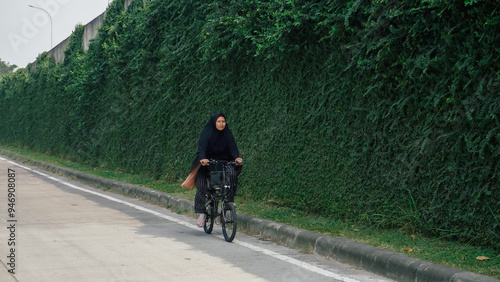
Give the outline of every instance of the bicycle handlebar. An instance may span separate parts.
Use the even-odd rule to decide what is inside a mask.
[[[236,165],[240,165],[243,163],[239,163],[235,161],[231,161],[221,160],[210,159],[209,162],[209,164],[215,165],[218,164],[225,164]]]

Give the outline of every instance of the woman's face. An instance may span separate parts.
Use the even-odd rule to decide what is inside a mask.
[[[224,117],[222,116],[220,116],[216,121],[216,126],[217,130],[221,131],[225,128],[226,124],[226,121]]]

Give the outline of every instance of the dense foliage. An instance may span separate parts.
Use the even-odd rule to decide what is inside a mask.
[[[0,77],[1,77],[5,75],[14,71],[17,67],[16,65],[10,65],[9,63],[5,62],[4,61],[0,59]]]
[[[257,200],[264,200],[318,214],[374,224],[500,248],[500,146],[500,69],[500,2],[475,0],[455,1],[416,0],[408,1],[378,0],[371,1],[229,0],[196,1],[135,0],[124,10],[124,0],[115,0],[109,8],[102,26],[85,54],[80,46],[83,27],[77,27],[67,48],[65,62],[56,66],[45,53],[37,59],[33,72],[23,69],[0,79],[0,142],[20,145],[93,163],[176,180],[186,176],[195,151],[198,134],[212,113],[218,111],[226,113],[246,164],[241,180],[242,193]]]

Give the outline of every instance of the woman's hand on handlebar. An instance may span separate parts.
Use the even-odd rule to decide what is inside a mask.
[[[242,158],[238,158],[240,157],[236,158],[235,160],[237,164],[238,165],[242,165],[243,163],[243,162]]]
[[[210,164],[210,163],[208,159],[201,159],[200,162],[202,166],[206,166]]]

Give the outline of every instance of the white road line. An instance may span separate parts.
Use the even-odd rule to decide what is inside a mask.
[[[300,267],[319,274],[336,279],[347,282],[359,282],[359,280],[343,276],[339,274],[323,269],[302,261],[280,254],[263,248],[246,243],[236,240],[232,242],[237,244],[267,255],[286,262]]]
[[[193,224],[143,207],[103,194],[80,187],[44,173],[30,168],[4,158],[0,156],[0,159],[19,167],[60,183],[74,189],[98,196],[130,207],[156,216],[176,223],[196,230],[201,230]],[[319,274],[346,282],[359,282],[359,280],[353,279],[315,266],[281,254],[260,247],[236,240],[232,241],[234,243],[272,257],[311,271]]]

